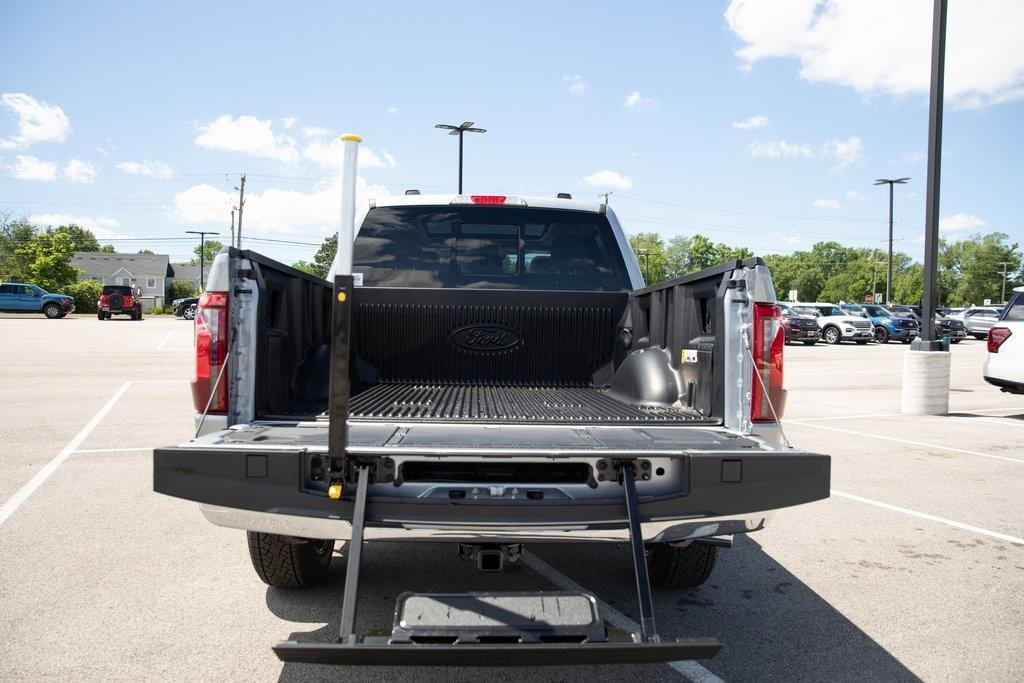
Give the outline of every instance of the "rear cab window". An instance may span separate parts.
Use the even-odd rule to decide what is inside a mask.
[[[1002,321],[1009,321],[1020,322],[1024,321],[1024,292],[1017,292],[1007,306],[1000,319]]]
[[[491,288],[544,290],[621,291],[630,289],[625,263],[607,218],[603,214],[581,211],[517,207],[440,206],[401,206],[370,209],[360,228],[354,244],[353,271],[362,274],[364,287]]]

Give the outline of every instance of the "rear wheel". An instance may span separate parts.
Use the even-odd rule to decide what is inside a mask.
[[[185,308],[182,313],[182,317],[187,320],[194,320],[196,313],[196,305],[192,304]]]
[[[316,584],[328,574],[334,546],[334,540],[295,539],[278,535],[258,532],[247,532],[249,552],[253,566],[262,581],[271,586],[281,588],[305,588]]]
[[[101,321],[105,319],[104,313],[102,312],[98,312],[97,315],[98,320],[102,320]]]
[[[976,333],[972,335],[978,340],[986,340],[988,335],[984,334],[978,334]]]
[[[884,344],[888,342],[889,338],[889,333],[887,329],[883,326],[878,326],[874,328],[874,340],[878,343]]]
[[[651,585],[660,588],[690,588],[698,586],[706,581],[712,573],[717,559],[718,547],[710,544],[694,542],[684,547],[678,547],[665,543],[651,544],[647,546],[647,563]]]
[[[824,328],[822,336],[826,343],[835,345],[840,343],[842,339],[841,331],[836,327],[831,325]]]

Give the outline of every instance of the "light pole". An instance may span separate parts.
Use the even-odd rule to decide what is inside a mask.
[[[463,134],[466,132],[485,133],[487,129],[477,128],[473,127],[475,122],[465,121],[461,125],[441,124],[436,124],[434,128],[449,130],[451,135],[457,135],[459,139],[458,181],[458,193],[462,195],[463,187]]]
[[[200,288],[204,290],[205,289],[204,282],[204,273],[205,247],[205,235],[219,235],[219,232],[209,231],[190,231],[184,231],[189,234],[196,234],[200,235]]]
[[[877,179],[873,185],[879,185],[888,184],[889,188],[889,222],[888,245],[888,261],[885,300],[885,305],[892,304],[891,295],[893,276],[893,188],[894,184],[904,184],[911,178],[903,177],[895,179]]]

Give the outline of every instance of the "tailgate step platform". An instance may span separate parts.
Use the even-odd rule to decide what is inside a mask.
[[[508,644],[532,642],[600,642],[606,640],[603,624],[598,613],[596,598],[588,593],[550,592],[533,593],[466,593],[426,594],[406,593],[398,598],[391,643]]]

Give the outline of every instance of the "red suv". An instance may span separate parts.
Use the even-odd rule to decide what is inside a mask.
[[[97,316],[99,320],[109,320],[113,314],[126,314],[133,320],[143,320],[142,307],[138,289],[124,285],[105,285],[97,305]]]

